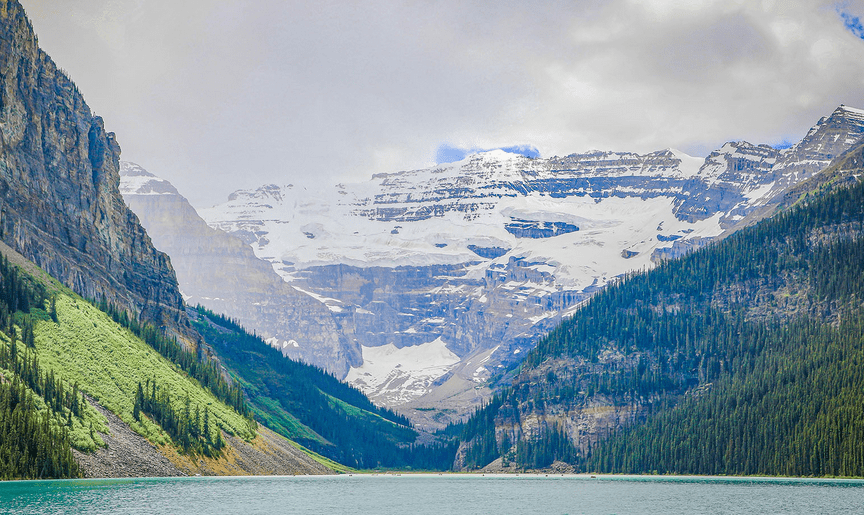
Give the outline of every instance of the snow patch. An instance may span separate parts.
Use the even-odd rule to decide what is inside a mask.
[[[753,189],[745,194],[746,198],[751,201],[759,199],[763,197],[770,192],[776,183],[776,181],[772,182]]]
[[[363,362],[362,366],[350,368],[345,381],[359,388],[375,402],[391,405],[402,404],[421,396],[428,392],[433,382],[448,372],[460,361],[459,357],[447,348],[445,342],[439,337],[432,341],[421,345],[398,348],[392,343],[378,347],[361,347]]]
[[[281,351],[287,348],[299,348],[300,346],[297,341],[293,339],[287,340],[280,340],[275,337],[271,337],[266,339],[265,338],[265,342],[271,346]]]

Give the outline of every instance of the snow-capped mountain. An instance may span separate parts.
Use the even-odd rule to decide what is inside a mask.
[[[527,351],[536,340],[603,285],[629,271],[650,267],[659,259],[673,257],[723,235],[760,212],[790,186],[817,173],[864,134],[864,111],[842,106],[814,126],[801,142],[785,150],[742,142],[728,143],[702,160],[671,149],[644,154],[598,151],[535,160],[497,150],[473,155],[461,161],[425,169],[375,175],[366,182],[307,188],[296,185],[271,185],[232,194],[227,202],[200,212],[211,226],[240,237],[289,284],[321,301],[331,311],[353,351],[362,353],[364,364],[352,368],[347,377],[377,401],[388,406],[451,408],[460,413],[483,396],[485,380]],[[437,357],[426,368],[406,365],[417,354]],[[459,361],[439,351],[442,343]]]
[[[343,377],[352,365],[362,364],[359,348],[347,344],[329,310],[317,300],[285,283],[268,263],[257,258],[249,247],[237,238],[209,227],[171,183],[148,172],[136,163],[120,162],[120,189],[124,200],[138,216],[155,246],[169,255],[185,300],[191,306],[199,304],[235,319],[264,338],[288,356],[305,359]],[[348,349],[357,349],[352,355]]]

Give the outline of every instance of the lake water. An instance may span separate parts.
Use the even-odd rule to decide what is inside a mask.
[[[446,513],[477,514],[541,513],[545,514],[616,513],[648,514],[703,513],[733,514],[864,513],[864,480],[834,480],[628,476],[549,476],[412,475],[379,475],[216,478],[212,477],[0,482],[0,513],[78,514],[83,513],[151,514],[183,514],[360,513],[421,515]]]

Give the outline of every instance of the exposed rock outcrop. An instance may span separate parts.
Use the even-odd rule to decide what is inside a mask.
[[[284,438],[263,427],[259,427],[259,434],[253,442],[246,442],[234,436],[223,434],[228,444],[224,451],[224,455],[218,458],[208,458],[179,454],[175,448],[170,446],[157,447],[133,431],[118,417],[91,399],[87,399],[89,403],[106,417],[110,433],[102,436],[107,446],[90,453],[72,450],[85,478],[156,477],[184,476],[197,474],[206,475],[284,475],[307,474],[333,474],[332,470],[321,464]]]
[[[90,453],[73,450],[74,455],[82,470],[83,476],[88,478],[145,477],[162,477],[183,476],[188,475],[180,470],[151,443],[133,431],[117,416],[100,405],[93,398],[88,398],[88,402],[105,417],[109,430],[109,434],[100,435],[107,446]]]
[[[238,238],[208,226],[183,196],[168,182],[153,175],[134,163],[121,162],[121,191],[125,200],[138,215],[156,247],[170,255],[185,299],[192,306],[199,304],[235,319],[264,338],[288,356],[301,359],[322,367],[343,378],[350,365],[360,365],[360,346],[342,334],[331,312],[323,303],[285,283],[268,262],[257,258],[251,248]]]
[[[240,237],[290,283],[320,297],[333,312],[344,336],[367,349],[391,344],[396,347],[430,345],[440,338],[462,361],[432,383],[410,380],[409,368],[428,379],[428,372],[407,364],[375,377],[380,365],[352,369],[352,382],[377,402],[393,407],[417,407],[411,418],[418,424],[430,414],[466,413],[488,392],[487,383],[518,359],[545,333],[578,309],[579,304],[608,283],[630,271],[649,268],[662,260],[677,257],[773,213],[790,187],[813,176],[860,139],[864,131],[864,111],[842,105],[818,122],[801,142],[785,150],[741,141],[727,143],[702,160],[670,149],[647,153],[595,151],[545,159],[533,159],[497,151],[476,154],[463,160],[424,169],[378,174],[361,183],[334,185],[333,189],[269,185],[233,193],[226,203],[200,211],[210,225]],[[406,385],[428,385],[406,396]]]
[[[136,216],[124,203],[118,189],[120,148],[113,133],[106,132],[102,118],[93,115],[74,83],[38,46],[37,39],[21,5],[15,0],[0,0],[0,239],[83,296],[94,298],[103,296],[155,323],[188,335],[188,321],[182,308],[182,298],[168,257],[154,248]]]

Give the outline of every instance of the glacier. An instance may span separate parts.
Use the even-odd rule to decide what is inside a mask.
[[[782,150],[741,141],[728,143],[701,159],[670,148],[649,153],[593,151],[543,159],[526,157],[497,150],[474,154],[460,161],[417,170],[375,174],[364,182],[328,184],[272,184],[233,193],[225,203],[198,211],[209,225],[242,240],[292,288],[326,307],[339,330],[339,344],[324,352],[285,343],[307,341],[304,334],[287,335],[272,341],[285,352],[318,365],[334,362],[325,352],[354,357],[341,375],[381,404],[403,410],[418,424],[436,427],[463,415],[489,394],[488,384],[507,373],[542,336],[610,281],[700,247],[772,213],[772,207],[787,189],[816,173],[864,134],[864,111],[842,105],[820,121],[794,146]],[[254,328],[266,336],[273,330]]]

